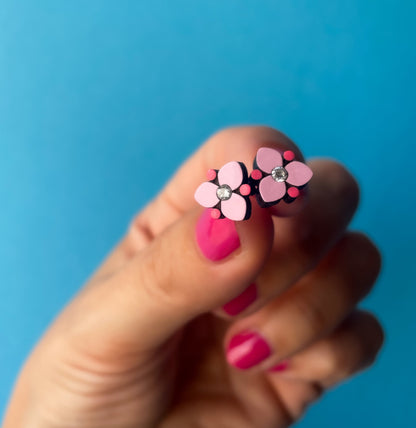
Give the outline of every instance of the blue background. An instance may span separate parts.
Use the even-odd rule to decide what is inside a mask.
[[[340,159],[355,173],[362,185],[362,204],[352,226],[365,230],[381,247],[386,264],[376,290],[363,304],[379,314],[387,330],[387,344],[375,368],[329,394],[309,412],[300,427],[415,426],[415,330],[414,195],[416,36],[414,28],[416,2],[391,0],[317,0],[103,1],[2,1],[0,8],[0,412],[3,408],[20,365],[51,319],[72,296],[124,231],[134,213],[156,193],[174,170],[210,133],[229,124],[262,123],[277,127],[292,137],[308,155],[326,155]],[[144,184],[150,164],[157,159],[161,167],[153,182]]]

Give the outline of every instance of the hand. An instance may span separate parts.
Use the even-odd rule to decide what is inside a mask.
[[[355,307],[370,290],[379,272],[380,256],[374,244],[361,233],[345,231],[358,203],[357,183],[342,166],[331,160],[317,159],[308,163],[314,172],[307,195],[290,205],[282,203],[270,209],[259,208],[254,202],[251,220],[234,223],[229,220],[215,221],[193,201],[194,190],[205,178],[206,170],[236,159],[250,165],[258,148],[265,145],[294,151],[301,160],[300,151],[287,137],[269,127],[247,127],[222,131],[209,140],[180,170],[159,196],[135,219],[125,237],[87,284],[58,317],[32,353],[19,377],[4,422],[4,428],[177,427],[228,427],[249,428],[285,427],[298,419],[307,407],[325,391],[374,361],[383,339],[382,329],[374,316]]]

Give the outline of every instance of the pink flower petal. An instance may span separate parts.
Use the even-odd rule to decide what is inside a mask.
[[[259,168],[266,173],[270,174],[273,168],[277,166],[282,166],[283,162],[281,154],[277,150],[265,147],[261,147],[257,152],[256,157],[256,162]]]
[[[243,179],[243,173],[241,165],[237,161],[233,161],[226,164],[219,170],[218,175],[218,181],[221,186],[225,184],[229,186],[233,190],[237,189],[242,183]]]
[[[233,193],[230,199],[221,202],[221,210],[224,216],[232,220],[236,221],[240,221],[245,219],[247,208],[247,203],[245,199],[241,196],[235,193]]]
[[[219,201],[218,197],[217,197],[216,193],[218,186],[213,183],[209,182],[203,182],[196,190],[194,196],[195,200],[201,205],[205,207],[212,207],[216,205]]]
[[[285,195],[286,191],[286,186],[285,182],[276,182],[270,174],[261,180],[259,186],[259,191],[260,195],[264,202],[269,203],[274,202],[280,199]]]
[[[287,183],[296,186],[302,186],[306,184],[312,177],[313,173],[309,167],[303,163],[298,161],[293,161],[286,165],[285,168],[288,174]]]

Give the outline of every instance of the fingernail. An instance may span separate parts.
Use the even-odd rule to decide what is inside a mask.
[[[258,364],[271,355],[271,349],[266,340],[258,333],[247,331],[249,332],[243,332],[232,337],[227,348],[227,361],[233,366],[240,369],[248,369]]]
[[[271,372],[282,372],[288,369],[289,365],[289,361],[287,360],[283,360],[285,361],[282,361],[276,365],[272,367],[267,371]]]
[[[240,313],[255,301],[257,297],[257,288],[255,284],[251,284],[250,286],[245,289],[242,293],[232,300],[227,303],[223,306],[223,310],[229,315],[234,316]]]
[[[210,209],[205,209],[197,223],[196,228],[196,240],[202,252],[207,259],[214,261],[220,260],[228,256],[240,246],[240,241],[234,222],[226,218],[222,219],[214,219],[211,215]]]

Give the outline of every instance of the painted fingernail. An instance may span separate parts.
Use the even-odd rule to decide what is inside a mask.
[[[227,348],[226,356],[228,363],[237,368],[242,369],[248,369],[258,364],[271,355],[271,349],[266,340],[259,334],[255,332],[247,331],[238,334],[231,338]]]
[[[207,259],[214,261],[221,260],[229,255],[238,248],[240,247],[240,240],[234,222],[228,218],[220,219],[213,218],[210,209],[205,209],[197,223],[196,228],[196,239],[201,251]]]
[[[287,370],[289,366],[289,361],[287,360],[283,360],[285,361],[282,361],[276,365],[272,367],[267,371],[271,372],[282,372]]]
[[[229,315],[234,316],[240,313],[255,301],[257,297],[257,286],[253,283],[248,287],[239,295],[232,300],[227,303],[223,306],[223,310]]]

